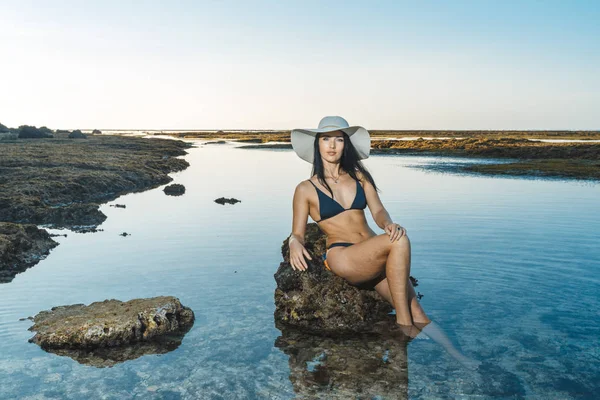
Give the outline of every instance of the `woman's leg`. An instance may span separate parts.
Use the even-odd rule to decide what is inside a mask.
[[[428,323],[431,321],[426,314],[424,310],[418,301],[414,288],[409,278],[408,295],[408,300],[410,311],[412,318],[414,324],[421,324]],[[387,278],[382,280],[374,287],[377,292],[393,306],[393,302],[388,283]]]
[[[396,322],[402,326],[412,326],[412,322],[408,302],[408,278],[410,271],[410,242],[406,234],[394,242],[390,242],[388,233],[384,233],[367,239],[348,247],[337,247],[330,249],[327,256],[328,264],[334,273],[353,284],[359,284],[375,278],[385,271],[393,305],[396,310]]]

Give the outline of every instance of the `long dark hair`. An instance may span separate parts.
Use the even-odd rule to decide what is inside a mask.
[[[356,180],[358,180],[356,172],[357,170],[361,172],[364,177],[372,184],[376,191],[379,191],[372,176],[364,166],[360,160],[356,150],[346,133],[342,131],[339,131],[343,134],[344,142],[344,147],[340,162],[340,168]],[[311,176],[316,174],[319,182],[328,189],[331,194],[332,199],[333,197],[333,192],[331,188],[325,180],[324,169],[319,147],[319,140],[321,136],[321,131],[316,136],[314,142],[314,153],[313,166]]]

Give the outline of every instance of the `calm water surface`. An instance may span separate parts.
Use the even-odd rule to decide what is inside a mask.
[[[412,244],[412,275],[419,279],[418,291],[425,295],[420,303],[463,353],[484,363],[474,372],[461,367],[438,343],[426,338],[404,343],[366,338],[339,340],[317,338],[275,329],[273,315],[274,274],[281,261],[280,247],[291,229],[291,200],[296,183],[309,177],[311,167],[289,150],[242,150],[230,145],[202,145],[185,156],[192,166],[174,175],[174,182],[186,185],[184,197],[166,197],[161,188],[124,196],[109,204],[126,204],[126,209],[101,206],[108,218],[101,226],[103,232],[54,238],[61,243],[48,257],[7,284],[0,284],[0,398],[208,399],[375,398],[498,398],[585,399],[599,393],[600,281],[600,184],[572,181],[482,177],[429,172],[426,165],[473,160],[434,157],[374,156],[364,161],[382,190],[380,197],[394,220],[407,228]],[[148,355],[104,369],[83,365],[67,357],[51,354],[26,341],[34,334],[27,330],[32,321],[19,319],[59,305],[93,302],[113,298],[121,300],[171,294],[193,309],[198,320],[177,349],[164,355]],[[220,196],[240,198],[242,203],[222,206],[212,201]],[[375,231],[380,232],[367,210],[368,220]]]

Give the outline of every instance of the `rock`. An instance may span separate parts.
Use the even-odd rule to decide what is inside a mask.
[[[83,134],[80,130],[73,130],[68,136],[69,139],[74,139],[72,138],[79,139],[87,139],[87,135]]]
[[[33,266],[48,255],[51,249],[57,246],[58,242],[54,241],[48,232],[32,224],[18,224],[7,222],[0,222],[0,283],[9,283],[19,273],[24,271],[28,268]]]
[[[230,204],[234,204],[238,202],[242,202],[240,200],[233,198],[228,198],[220,197],[222,198],[215,199],[214,202],[223,205],[227,203]]]
[[[77,226],[72,226],[71,228],[74,232],[83,233],[94,233],[102,231],[104,231],[104,229],[96,228],[96,226],[92,225],[75,225]]]
[[[92,134],[102,134],[102,132],[100,130],[96,129],[95,128],[92,132]]]
[[[34,324],[28,330],[38,332],[28,341],[38,345],[47,351],[72,357],[80,362],[100,366],[106,366],[129,359],[136,358],[144,354],[169,351],[175,348],[181,343],[181,339],[193,325],[195,317],[191,309],[182,305],[177,298],[170,296],[161,296],[152,298],[135,299],[125,302],[114,299],[91,303],[87,306],[80,304],[52,307],[51,310],[42,311],[34,317]]]
[[[203,144],[226,144],[227,142],[223,140],[219,140],[217,141],[212,141],[206,142]]]
[[[19,138],[54,138],[51,130],[45,126],[38,128],[34,126],[22,125],[17,130]]]
[[[275,320],[285,325],[294,327],[309,332],[321,334],[347,334],[361,332],[379,332],[395,325],[394,317],[388,314],[393,310],[392,306],[375,291],[369,283],[356,287],[326,269],[321,259],[325,251],[326,237],[315,222],[307,225],[305,240],[305,247],[311,255],[312,261],[307,259],[308,271],[301,272],[293,270],[289,262],[289,250],[286,238],[282,246],[283,261],[275,274],[277,285],[275,292]],[[416,279],[410,278],[416,285]]]
[[[179,196],[184,194],[185,192],[185,186],[180,184],[172,184],[167,186],[162,190],[168,195],[175,196]]]
[[[113,204],[115,205],[110,205],[110,207],[122,208],[126,208],[126,205],[120,204]]]
[[[125,237],[128,236],[132,235],[127,233],[128,232],[124,232],[118,235]]]

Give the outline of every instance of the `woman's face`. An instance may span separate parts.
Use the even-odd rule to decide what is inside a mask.
[[[344,147],[344,140],[342,132],[338,131],[322,133],[319,139],[319,148],[321,156],[324,160],[334,163],[337,162],[341,159]]]

